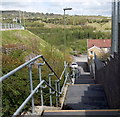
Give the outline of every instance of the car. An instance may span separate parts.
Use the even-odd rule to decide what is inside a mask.
[[[69,66],[72,68],[78,68],[78,64],[75,62],[74,62]]]

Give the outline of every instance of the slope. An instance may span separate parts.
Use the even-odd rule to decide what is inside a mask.
[[[2,71],[3,75],[9,72],[25,62],[26,61],[39,54],[42,54],[58,75],[59,77],[63,69],[63,65],[64,57],[62,52],[61,52],[56,48],[43,40],[34,34],[26,30],[14,30],[10,31],[2,31]],[[14,113],[17,108],[19,107],[29,94],[30,92],[29,82],[28,69],[26,66],[25,68],[15,74],[8,79],[5,80],[2,85],[3,87],[3,94],[2,98],[3,102],[3,117],[9,116]],[[39,83],[38,74],[36,67],[33,67],[32,71],[33,79],[33,85],[34,87]],[[47,80],[48,79],[47,74],[51,73],[46,67],[45,65],[42,70],[42,78]],[[40,105],[39,98],[39,94],[36,94],[37,99],[36,97],[35,105]],[[45,101],[48,97],[48,95],[45,96]],[[29,105],[25,107],[25,109],[29,107],[30,104],[27,104]],[[48,102],[46,100],[45,104],[47,105]]]

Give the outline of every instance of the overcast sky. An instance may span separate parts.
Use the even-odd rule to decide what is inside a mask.
[[[0,10],[21,10],[33,12],[37,12],[50,13],[59,14],[63,14],[63,8],[70,7],[72,8],[72,11],[67,11],[66,10],[67,14],[74,15],[98,15],[111,16],[111,0],[2,0],[2,7],[1,5]]]

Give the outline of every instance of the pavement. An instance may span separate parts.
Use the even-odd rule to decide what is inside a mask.
[[[72,56],[73,60],[73,62],[87,62],[88,61],[87,56],[88,55],[80,55],[79,57],[75,56]]]

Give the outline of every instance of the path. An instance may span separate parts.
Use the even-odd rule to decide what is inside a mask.
[[[80,76],[75,79],[75,84],[73,85],[69,85],[68,90],[64,104],[64,109],[77,110],[83,110],[100,109],[104,109],[108,108],[106,99],[104,91],[101,85],[97,84],[95,84],[95,80],[91,77],[88,65],[86,60],[87,60],[85,55],[80,58],[76,57],[74,57],[74,61],[78,63],[79,66],[78,69],[80,71],[79,75]]]

